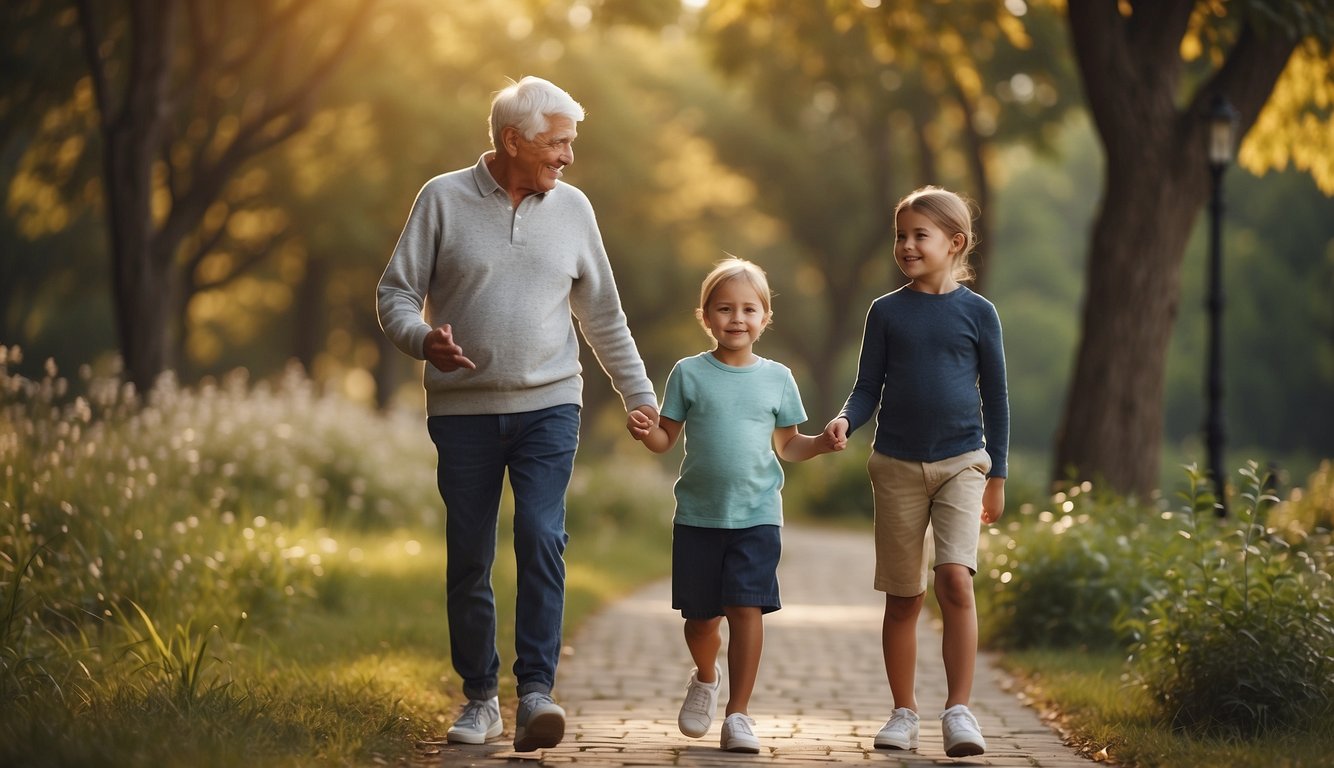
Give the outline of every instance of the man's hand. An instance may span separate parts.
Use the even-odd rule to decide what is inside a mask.
[[[423,352],[425,359],[441,371],[447,373],[462,369],[476,370],[476,365],[463,354],[463,349],[454,341],[451,324],[445,324],[429,332],[423,343]]]
[[[652,430],[658,426],[659,415],[657,410],[650,406],[642,406],[628,413],[627,428],[634,440],[640,441],[644,440]]]

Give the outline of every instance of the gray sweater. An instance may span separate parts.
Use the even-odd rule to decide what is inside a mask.
[[[428,415],[519,413],[562,404],[582,404],[582,376],[574,319],[628,410],[658,402],[628,326],[591,204],[581,190],[560,181],[552,191],[528,196],[513,210],[508,193],[498,185],[485,165],[486,153],[475,166],[434,177],[420,191],[377,289],[377,308],[384,333],[402,352],[422,361],[424,337],[435,327],[451,323],[454,339],[478,368],[445,373],[426,363],[424,377]]]

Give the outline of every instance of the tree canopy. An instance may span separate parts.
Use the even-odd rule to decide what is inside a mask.
[[[893,203],[912,188],[931,182],[962,191],[979,205],[981,291],[998,304],[1006,327],[1017,449],[1051,456],[1051,478],[1089,477],[1138,493],[1157,485],[1164,446],[1170,454],[1198,428],[1199,211],[1208,189],[1199,106],[1223,92],[1243,116],[1238,166],[1262,177],[1229,174],[1229,362],[1236,443],[1312,452],[1334,451],[1282,393],[1321,393],[1334,385],[1334,335],[1321,290],[1330,286],[1332,94],[1326,2],[869,2],[854,0],[797,5],[755,0],[678,4],[650,0],[445,2],[422,0],[87,2],[19,0],[0,10],[0,191],[0,339],[74,365],[123,356],[129,379],[147,387],[160,368],[188,381],[241,365],[262,376],[297,358],[320,380],[362,398],[419,405],[418,367],[387,345],[374,320],[373,289],[416,191],[431,175],[471,164],[488,147],[484,120],[491,95],[509,78],[538,73],[569,89],[588,109],[570,179],[593,199],[636,338],[655,379],[707,342],[691,313],[701,276],[728,252],[766,266],[776,290],[776,321],[762,351],[796,370],[813,421],[833,415],[851,383],[866,305],[899,283],[890,253]],[[1300,282],[1281,312],[1265,311],[1244,284],[1274,292]],[[599,373],[585,375],[591,414],[614,397]]]

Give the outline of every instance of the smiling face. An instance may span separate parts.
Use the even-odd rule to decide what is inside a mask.
[[[904,275],[911,281],[914,288],[925,292],[940,293],[947,292],[957,286],[954,277],[958,256],[966,241],[966,237],[961,233],[949,234],[929,216],[910,207],[904,207],[896,217],[896,238],[894,254],[897,265]]]
[[[509,193],[516,204],[528,195],[544,193],[554,189],[565,167],[573,163],[574,157],[572,145],[577,136],[575,120],[561,115],[547,115],[548,129],[537,134],[531,139],[525,138],[517,128],[509,126],[502,130],[505,177],[496,179]]]
[[[757,289],[747,280],[742,277],[735,277],[719,283],[713,290],[701,314],[701,319],[706,329],[717,345],[714,351],[715,357],[724,363],[740,367],[753,363],[752,348],[768,324],[770,316]]]

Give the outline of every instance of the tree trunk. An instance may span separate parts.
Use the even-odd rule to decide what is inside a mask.
[[[1182,258],[1189,235],[1207,189],[1196,175],[1158,164],[1156,158],[1127,163],[1125,159],[1109,162],[1103,205],[1093,227],[1079,350],[1058,442],[1054,481],[1091,479],[1118,491],[1146,495],[1157,486],[1163,427],[1162,408],[1167,350],[1177,312]]]
[[[305,273],[296,287],[296,293],[293,311],[292,354],[308,375],[314,376],[316,358],[324,346],[325,334],[328,327],[325,294],[330,269],[327,258],[309,254],[306,261]]]
[[[80,19],[84,26],[85,48],[98,99],[103,139],[104,182],[117,328],[128,378],[142,393],[151,389],[159,375],[170,366],[170,326],[175,289],[169,264],[173,254],[157,242],[152,206],[152,167],[158,156],[169,111],[166,101],[172,55],[171,30],[176,18],[176,4],[144,1],[130,3],[131,47],[122,103],[112,103],[91,10],[85,2],[80,8]]]
[[[116,320],[127,378],[143,392],[152,388],[161,372],[175,367],[176,340],[186,325],[183,268],[176,253],[239,168],[249,159],[289,138],[305,127],[314,108],[314,98],[343,59],[361,30],[375,0],[360,0],[329,50],[306,67],[304,76],[290,87],[258,91],[247,112],[239,114],[234,138],[214,159],[211,153],[195,152],[194,162],[178,168],[166,149],[168,124],[183,106],[173,102],[172,75],[177,28],[183,5],[179,0],[124,0],[129,30],[105,36],[99,28],[99,15],[118,15],[120,6],[77,0],[76,9],[103,137],[103,165]],[[195,70],[178,74],[205,83],[220,71],[235,77],[243,61],[222,64],[223,70],[208,69],[221,59],[195,52]],[[271,31],[291,31],[303,4],[274,7],[264,22]],[[154,167],[165,167],[169,179],[190,179],[189,185],[154,190]],[[196,27],[211,18],[200,5],[190,5],[187,10]],[[226,43],[207,35],[191,40],[195,47]],[[154,211],[155,194],[164,194],[168,202]],[[220,114],[230,108],[222,98],[215,105]],[[262,38],[260,46],[284,44]]]
[[[1181,44],[1195,5],[1194,0],[1161,0],[1133,3],[1127,15],[1118,0],[1091,0],[1068,5],[1071,35],[1089,106],[1106,153],[1107,171],[1102,202],[1092,233],[1079,349],[1057,440],[1052,481],[1091,480],[1114,492],[1147,497],[1158,484],[1163,426],[1163,394],[1167,350],[1177,310],[1181,266],[1192,226],[1209,191],[1205,108],[1217,92],[1227,96],[1239,114],[1238,137],[1253,124],[1297,42],[1274,28],[1259,34],[1245,22],[1219,68],[1180,107]]]

